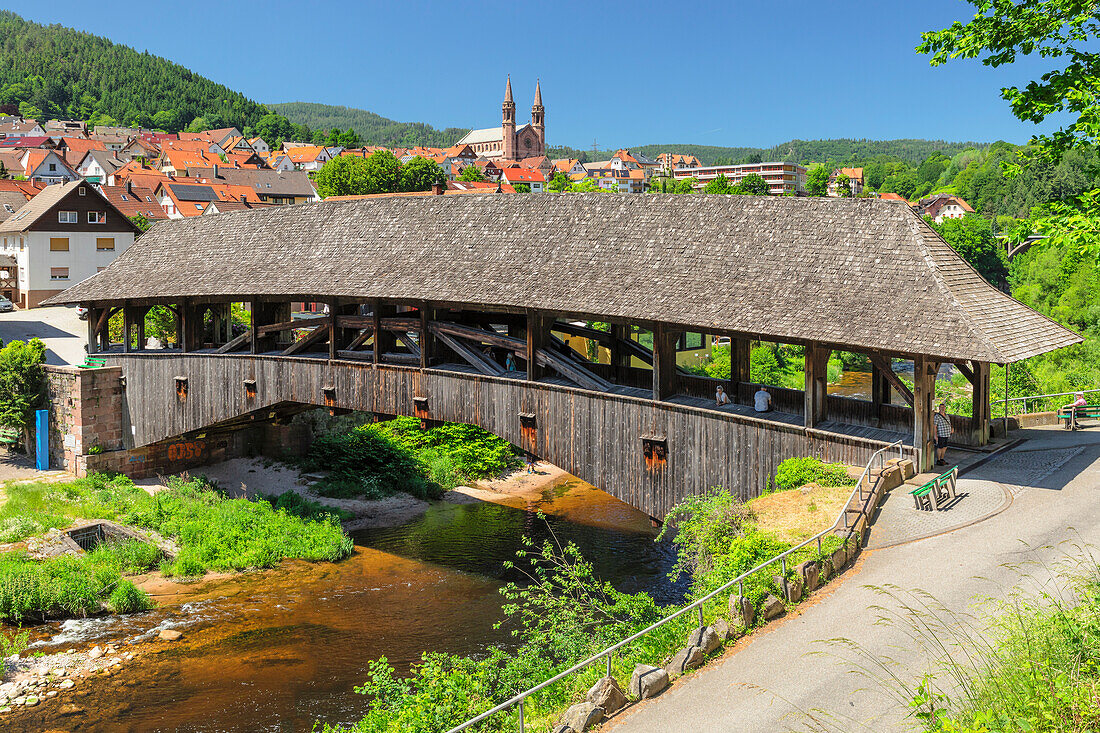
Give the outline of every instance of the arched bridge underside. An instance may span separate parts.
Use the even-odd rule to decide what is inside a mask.
[[[772,412],[766,419],[694,405],[598,391],[520,378],[396,365],[333,361],[318,358],[200,353],[166,355],[162,354],[109,354],[108,363],[121,366],[127,383],[123,400],[136,446],[194,433],[252,415],[262,419],[270,407],[288,403],[475,424],[556,465],[653,516],[663,516],[679,499],[713,486],[727,486],[747,499],[765,489],[779,462],[788,457],[811,455],[827,460],[860,464],[887,442],[855,434],[868,429],[836,424],[835,430],[804,427],[800,416]]]

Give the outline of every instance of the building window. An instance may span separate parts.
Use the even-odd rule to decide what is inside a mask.
[[[56,163],[50,163],[49,166],[49,171],[54,172],[57,170]]]
[[[55,268],[51,268],[51,280],[67,280],[69,277],[69,268],[65,267],[57,267]]]
[[[115,242],[114,238],[96,238],[96,247],[97,251],[113,251],[115,248]]]
[[[78,223],[78,213],[74,211],[58,211],[58,222],[65,224],[74,224]]]
[[[69,251],[69,238],[50,238],[50,251]]]
[[[90,224],[106,224],[106,212],[89,211],[87,214],[87,222]]]
[[[84,187],[79,187],[78,190],[78,195],[81,196],[85,196],[86,194],[86,188]]]
[[[122,194],[121,196],[121,200],[124,201],[124,202],[129,200],[126,194]]]

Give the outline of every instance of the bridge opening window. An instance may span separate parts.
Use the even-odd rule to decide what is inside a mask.
[[[175,389],[177,397],[177,400],[181,402],[187,400],[188,390],[188,378],[185,376],[175,376]]]
[[[643,450],[643,455],[647,470],[653,470],[665,467],[667,463],[668,452],[667,439],[663,437],[655,436],[642,436]]]
[[[245,379],[243,383],[246,399],[250,400],[255,400],[257,393],[257,387],[256,380],[252,379]]]

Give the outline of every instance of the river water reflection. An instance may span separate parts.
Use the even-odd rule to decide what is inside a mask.
[[[571,477],[532,495],[508,496],[500,502],[436,503],[425,515],[402,526],[356,533],[356,553],[342,564],[298,565],[205,585],[188,603],[124,619],[100,619],[56,625],[38,631],[42,652],[136,638],[172,626],[184,630],[184,641],[162,654],[148,656],[116,676],[76,688],[72,703],[81,710],[59,720],[57,703],[27,710],[20,724],[76,730],[279,731],[310,730],[314,722],[349,723],[364,714],[366,699],[352,691],[365,678],[368,662],[383,655],[402,672],[426,650],[476,654],[488,644],[510,644],[508,632],[491,628],[501,617],[499,587],[513,578],[501,565],[514,557],[524,534],[540,542],[553,534],[561,543],[575,541],[600,575],[625,592],[648,591],[664,604],[679,601],[685,589],[666,580],[675,557],[671,545],[654,543],[655,531],[644,514]]]

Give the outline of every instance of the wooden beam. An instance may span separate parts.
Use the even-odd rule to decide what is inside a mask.
[[[973,362],[972,374],[974,378],[971,381],[973,385],[972,398],[971,431],[971,443],[977,445],[987,445],[990,439],[991,407],[990,375],[991,367],[989,363],[979,362]]]
[[[918,357],[914,362],[913,416],[914,420],[914,447],[917,452],[917,472],[931,471],[935,462],[935,432],[932,414],[935,389],[935,377],[938,364],[924,357]]]
[[[325,325],[316,327],[311,333],[304,336],[282,352],[283,357],[301,353],[313,345],[331,336],[331,330],[329,326]]]
[[[246,343],[251,343],[253,338],[253,328],[236,337],[216,350],[216,353],[229,353],[244,347]]]
[[[828,415],[827,370],[828,360],[832,350],[820,344],[813,343],[805,348],[804,374],[805,378],[804,401],[804,425],[808,428],[813,428],[826,420]]]
[[[955,363],[954,365],[967,379],[972,385],[975,383],[975,371],[971,369],[967,364],[959,362],[961,363]]]
[[[283,331],[310,328],[314,326],[324,326],[330,323],[330,316],[323,316],[287,321],[261,326],[256,329],[259,335],[266,335]]]
[[[490,376],[500,376],[505,373],[505,369],[459,339],[445,332],[438,332],[438,338],[480,372]]]
[[[527,315],[525,346],[524,356],[526,363],[526,375],[528,381],[537,381],[544,375],[543,364],[539,363],[538,353],[546,349],[548,345],[550,336],[550,319],[538,312],[530,311]]]
[[[731,337],[730,351],[731,361],[731,381],[734,387],[732,394],[736,395],[736,385],[740,383],[747,383],[751,381],[751,343],[749,339]]]
[[[625,342],[630,340],[630,327],[622,324],[611,324],[609,347],[611,369],[614,381],[619,384],[625,383],[627,371],[631,364],[631,352]]]
[[[373,329],[367,329],[358,334],[349,344],[346,349],[349,351],[354,351],[363,345],[373,334]]]
[[[868,356],[873,365],[878,368],[882,375],[887,381],[906,401],[910,406],[914,406],[914,393],[900,379],[892,370],[890,359],[881,355],[871,353]]]
[[[407,333],[397,335],[397,342],[402,345],[416,358],[416,362],[419,364],[421,353],[421,349],[413,338]]]
[[[539,365],[552,369],[565,378],[575,383],[582,388],[597,391],[610,391],[614,388],[613,384],[590,372],[582,366],[561,355],[546,349],[539,349],[536,353],[536,360]]]
[[[431,324],[434,314],[434,310],[425,302],[420,305],[419,310],[419,333],[420,357],[420,368],[425,369],[430,368],[432,364],[432,360],[435,355],[434,335],[431,330]]]
[[[667,400],[675,395],[677,387],[677,379],[675,343],[679,333],[662,323],[657,323],[654,328],[653,334],[652,369],[652,385],[653,399],[657,401]]]

